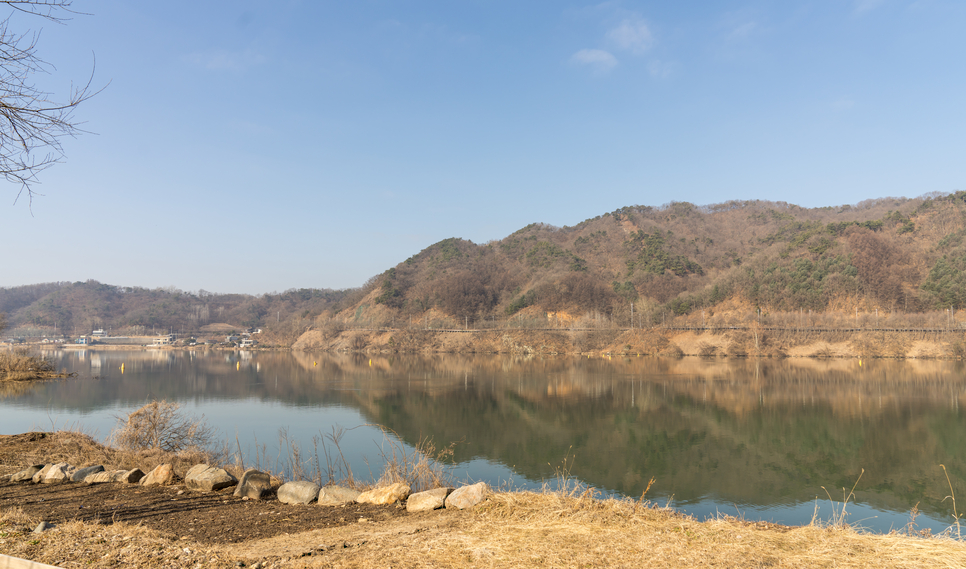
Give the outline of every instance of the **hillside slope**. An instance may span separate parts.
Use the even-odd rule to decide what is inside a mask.
[[[702,206],[676,201],[661,207],[634,206],[607,213],[567,228],[534,223],[500,240],[480,245],[457,238],[440,241],[367,282],[363,298],[334,318],[341,324],[384,326],[415,321],[436,327],[481,327],[508,319],[574,323],[605,320],[613,326],[649,325],[679,316],[738,307],[748,313],[912,313],[961,308],[966,300],[966,245],[966,191],[950,195],[870,200],[854,206],[808,209],[784,203],[753,201]]]

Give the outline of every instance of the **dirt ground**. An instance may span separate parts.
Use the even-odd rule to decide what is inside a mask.
[[[402,506],[377,506],[366,504],[348,504],[343,506],[287,505],[274,500],[245,500],[232,495],[234,488],[213,492],[190,491],[182,485],[154,487],[117,483],[89,485],[81,483],[38,484],[3,481],[0,485],[0,512],[17,506],[26,517],[56,524],[72,521],[105,524],[120,522],[136,524],[154,531],[156,535],[173,539],[188,539],[201,544],[237,543],[320,528],[335,527],[358,523],[361,518],[375,524],[408,514]],[[26,467],[19,462],[19,457],[32,454],[50,438],[47,433],[28,433],[17,435],[0,435],[0,467],[6,475]]]

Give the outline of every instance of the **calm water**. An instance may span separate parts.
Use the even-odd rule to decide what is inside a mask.
[[[954,522],[950,491],[940,464],[945,465],[961,502],[966,495],[966,376],[960,363],[928,361],[789,360],[520,358],[501,356],[378,357],[275,352],[87,351],[48,351],[59,367],[78,372],[79,379],[8,388],[0,400],[0,433],[75,426],[104,439],[118,417],[157,397],[179,402],[191,413],[202,415],[227,439],[237,439],[251,462],[256,445],[277,461],[280,428],[308,454],[314,454],[312,438],[321,439],[334,428],[346,430],[340,444],[357,476],[379,470],[380,455],[389,448],[377,424],[393,430],[406,446],[430,436],[437,444],[457,441],[454,471],[458,478],[529,488],[552,480],[564,460],[578,480],[611,494],[639,497],[652,476],[656,481],[646,497],[703,517],[718,513],[792,524],[807,523],[816,514],[827,521],[863,470],[847,518],[877,532],[906,526],[911,508],[918,504],[917,526],[942,531]]]

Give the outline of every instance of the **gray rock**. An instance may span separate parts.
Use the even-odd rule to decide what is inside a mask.
[[[83,479],[83,482],[89,485],[104,483],[111,483],[116,481],[118,476],[126,472],[122,470],[115,470],[109,471],[103,470],[101,471],[90,474]]]
[[[234,496],[252,499],[260,499],[270,492],[272,487],[270,475],[266,473],[253,469],[248,469],[243,474],[234,492]]]
[[[55,527],[55,525],[45,521],[41,521],[38,525],[33,531],[33,533],[38,534],[42,533],[47,530],[51,529]]]
[[[356,498],[356,502],[361,503],[369,503],[379,505],[385,505],[404,500],[408,497],[411,492],[411,488],[403,482],[398,482],[388,486],[367,491],[362,493]]]
[[[206,464],[198,464],[189,469],[185,476],[185,484],[187,488],[195,490],[208,491],[215,491],[234,486],[238,483],[237,479],[223,469],[210,466]]]
[[[464,509],[475,506],[483,501],[489,489],[488,485],[483,482],[462,487],[454,491],[445,499],[445,508],[453,508]]]
[[[80,482],[84,481],[89,475],[105,471],[103,465],[96,465],[78,469],[71,475],[70,480],[73,482]]]
[[[33,483],[41,483],[49,470],[55,465],[52,464],[45,464],[40,470],[35,473],[31,479]]]
[[[51,466],[51,467],[44,476],[42,482],[46,484],[68,482],[76,469],[68,464],[66,463],[58,463]]]
[[[279,501],[286,504],[307,504],[317,499],[321,488],[316,483],[305,481],[293,481],[286,483],[279,487],[277,494]]]
[[[158,466],[140,480],[140,484],[144,486],[167,485],[173,481],[174,473],[172,465],[166,463]]]
[[[34,465],[12,475],[11,474],[10,481],[13,482],[24,482],[31,481],[34,475],[42,469],[46,465]]]
[[[145,473],[140,468],[136,468],[131,470],[125,471],[121,474],[117,476],[116,481],[121,483],[134,484],[138,483],[145,477]]]
[[[407,511],[411,512],[428,511],[443,508],[448,495],[455,490],[452,488],[438,488],[410,495],[407,500]]]
[[[328,486],[321,489],[318,498],[319,505],[339,505],[355,501],[362,492],[338,486]]]

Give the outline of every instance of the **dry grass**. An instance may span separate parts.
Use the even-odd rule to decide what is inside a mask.
[[[232,546],[232,552],[242,557],[271,553],[279,558],[278,567],[493,567],[658,567],[677,568],[700,567],[774,567],[797,568],[826,567],[883,567],[887,568],[960,567],[966,564],[966,544],[947,538],[923,539],[901,535],[868,535],[847,526],[839,528],[809,526],[793,528],[726,517],[702,521],[636,501],[595,499],[591,490],[580,496],[570,496],[555,492],[520,492],[492,494],[478,509],[460,512],[445,511],[399,519],[389,527],[354,525]],[[315,550],[312,544],[345,543],[352,546],[335,552]]]
[[[398,434],[387,428],[379,426],[383,433],[383,440],[378,451],[382,466],[377,477],[373,475],[370,480],[359,478],[354,472],[341,447],[341,441],[346,431],[335,426],[329,434],[313,436],[313,448],[310,454],[304,452],[283,428],[279,433],[279,453],[273,468],[265,450],[256,450],[256,469],[260,463],[272,470],[272,475],[282,480],[289,477],[295,480],[310,480],[320,485],[333,484],[363,490],[390,485],[397,482],[404,482],[415,492],[444,487],[453,487],[455,481],[450,464],[457,441],[438,449],[432,439],[425,438],[417,443],[412,451],[407,450]],[[245,465],[240,448],[234,454],[234,464],[243,471]]]
[[[0,352],[0,380],[7,381],[26,381],[40,379],[49,379],[70,376],[66,372],[58,373],[53,363],[48,359],[31,355],[27,350],[18,350],[11,352]]]

